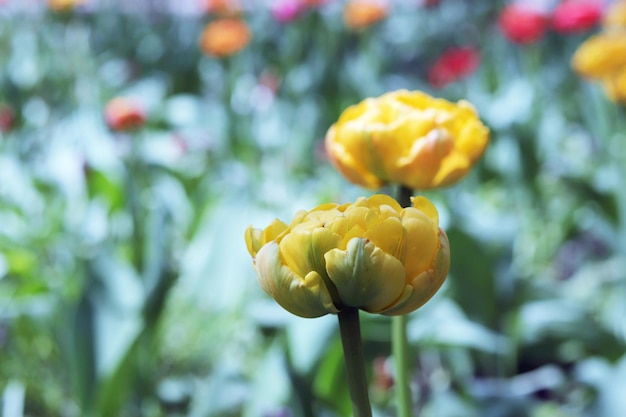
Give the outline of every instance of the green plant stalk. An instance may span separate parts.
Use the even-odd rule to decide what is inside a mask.
[[[372,413],[369,398],[368,387],[364,356],[362,345],[359,317],[359,310],[356,308],[347,308],[338,312],[338,317],[346,367],[348,384],[352,407],[354,417],[371,417]]]
[[[395,395],[398,417],[412,417],[412,408],[410,387],[409,380],[409,370],[410,368],[408,354],[409,348],[407,334],[407,319],[406,315],[402,315],[392,317],[392,352],[395,368]],[[402,207],[409,207],[411,203],[412,190],[404,186],[400,186],[396,193],[397,195],[396,199]]]
[[[411,396],[409,383],[408,366],[408,341],[406,333],[407,321],[406,315],[401,315],[392,317],[392,352],[395,368],[395,390],[396,402],[398,413],[398,417],[411,417]]]

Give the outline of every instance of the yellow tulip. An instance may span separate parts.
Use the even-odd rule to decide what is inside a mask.
[[[86,3],[86,0],[48,0],[48,7],[53,10],[58,11],[64,11],[83,4]]]
[[[593,36],[585,41],[577,50],[572,59],[572,67],[576,72],[585,77],[594,78],[602,78],[610,76],[626,67],[626,29],[622,30],[618,30],[606,31]]]
[[[371,313],[394,315],[406,314],[420,307],[434,295],[447,276],[450,260],[448,239],[444,231],[439,228],[437,211],[430,201],[423,197],[412,198],[413,207],[402,208],[392,197],[380,194],[345,205],[325,204],[308,211],[299,211],[289,226],[277,219],[265,229],[247,228],[245,236],[248,250],[252,256],[259,281],[263,289],[288,311],[301,317],[316,317],[350,308],[359,308]]]
[[[413,189],[428,189],[450,185],[463,178],[482,155],[489,141],[489,131],[478,118],[475,110],[471,104],[465,101],[454,103],[432,97],[422,92],[401,90],[388,93],[376,98],[369,98],[345,110],[327,133],[325,141],[327,152],[332,163],[351,182],[372,189],[377,189],[389,182],[401,184]]]

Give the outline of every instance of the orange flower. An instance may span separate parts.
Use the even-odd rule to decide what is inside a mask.
[[[351,0],[345,5],[343,17],[345,23],[349,28],[357,30],[365,28],[385,18],[388,13],[388,7],[385,2],[373,0]]]
[[[241,12],[242,8],[240,2],[237,0],[202,0],[204,10],[208,13],[212,13],[220,15],[235,15]]]
[[[48,0],[48,6],[51,10],[58,11],[64,11],[69,10],[76,6],[84,4],[87,0]]]
[[[223,57],[231,55],[238,52],[250,43],[251,35],[248,25],[242,20],[234,18],[224,18],[212,22],[207,25],[201,35],[199,42],[201,50],[205,53],[217,57]]]
[[[107,105],[104,112],[104,117],[107,124],[111,130],[118,131],[126,131],[140,127],[146,122],[146,115],[144,109],[138,104],[130,99],[122,97],[118,97],[111,100]]]

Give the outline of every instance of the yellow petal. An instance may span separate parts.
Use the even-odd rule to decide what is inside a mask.
[[[626,30],[621,31],[608,31],[597,34],[586,40],[576,51],[572,59],[572,66],[576,72],[586,77],[595,78],[602,78],[610,75],[626,65]]]
[[[366,199],[359,200],[355,205],[361,205],[367,207],[372,207],[389,206],[395,211],[399,213],[401,212],[402,208],[398,202],[393,198],[388,195],[384,194],[375,194]]]
[[[350,181],[356,184],[372,189],[380,188],[385,182],[369,171],[361,159],[357,158],[336,136],[337,135],[335,125],[329,131],[326,137],[325,142],[327,153],[332,164]]]
[[[306,276],[310,271],[315,271],[323,275],[325,272],[325,262],[323,257],[324,253],[336,247],[339,242],[340,237],[328,229],[319,227],[312,230],[303,228],[295,228],[281,240],[279,245],[280,249],[280,253],[285,264],[293,271],[300,276]]]
[[[468,174],[472,166],[471,162],[467,156],[458,152],[454,152],[446,158],[441,165],[439,170],[436,175],[432,180],[428,187],[423,187],[423,189],[441,187],[449,185],[457,182]]]
[[[406,231],[404,242],[404,257],[403,259],[407,274],[406,278],[409,279],[430,268],[434,257],[439,245],[438,232],[437,226],[424,214],[415,210],[406,210],[402,220],[402,223]]]
[[[424,214],[429,218],[437,225],[439,224],[438,212],[436,208],[430,200],[423,196],[415,196],[411,198],[412,207],[417,209]],[[410,216],[412,212],[411,210],[408,210],[406,216]],[[404,210],[402,215],[405,216]]]
[[[361,308],[369,312],[375,313],[389,306],[399,297],[405,287],[405,272],[401,262],[392,256],[384,252],[366,239],[355,238],[350,241],[345,251],[334,249],[325,254],[327,271],[339,294],[341,301],[344,306]]]
[[[333,303],[330,295],[320,275],[313,271],[303,277],[299,276],[281,262],[278,244],[274,242],[270,242],[261,248],[257,255],[255,267],[260,284],[264,291],[274,298],[284,309],[298,316],[310,318],[317,317],[330,313],[338,313]]]
[[[254,259],[257,253],[263,245],[262,240],[262,230],[253,228],[254,227],[250,226],[245,230],[245,238],[247,249],[250,254]]]
[[[447,235],[440,229],[440,246],[432,265],[433,268],[421,273],[417,277],[413,278],[405,288],[399,300],[392,306],[380,313],[387,315],[401,315],[410,313],[420,307],[433,297],[445,280],[448,274],[450,262],[450,253]]]
[[[427,189],[431,187],[432,180],[438,172],[444,160],[454,147],[454,140],[446,130],[439,128],[435,128],[429,132],[426,136],[416,141],[408,154],[398,159],[392,177],[396,182],[400,182],[417,189]]]
[[[404,229],[401,221],[399,218],[389,217],[371,227],[365,232],[364,236],[369,239],[378,247],[387,253],[395,256],[399,256],[398,249],[401,245],[403,239]]]

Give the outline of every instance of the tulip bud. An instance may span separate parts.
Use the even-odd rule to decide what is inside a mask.
[[[48,4],[49,9],[53,10],[58,12],[71,10],[72,8],[83,5],[87,0],[48,0],[47,4]]]
[[[588,31],[598,24],[602,17],[601,4],[595,0],[568,0],[559,4],[553,12],[552,19],[552,25],[555,30],[560,33],[567,34],[583,32]]]
[[[366,28],[386,18],[388,13],[388,6],[385,0],[349,0],[345,6],[343,15],[346,26],[354,30],[358,30]]]
[[[304,317],[316,317],[350,308],[359,308],[371,313],[394,315],[406,314],[418,308],[431,298],[440,287],[447,276],[450,261],[448,240],[444,231],[438,227],[438,213],[430,201],[423,197],[413,198],[413,207],[403,208],[392,198],[386,195],[375,195],[369,198],[361,198],[351,205],[324,204],[308,212],[300,211],[289,226],[277,219],[265,229],[247,228],[245,237],[248,249],[254,260],[254,264],[261,287],[284,308],[294,314]]]
[[[435,99],[422,92],[403,90],[385,94],[378,98],[369,98],[345,110],[327,133],[325,143],[330,160],[345,177],[354,183],[372,189],[377,189],[388,183],[397,183],[412,189],[429,189],[450,185],[463,178],[482,155],[489,140],[489,131],[478,118],[476,112],[470,103],[462,101],[455,104],[442,99]]]
[[[576,51],[572,59],[572,65],[575,71],[586,77],[595,78],[602,78],[613,74],[626,66],[626,31],[608,31],[593,36],[583,43]]]
[[[128,98],[118,97],[111,100],[106,106],[104,114],[105,120],[110,129],[116,131],[126,131],[140,127],[146,122],[146,115],[144,109],[138,104]]]
[[[137,103],[125,97],[116,97],[109,102],[104,110],[104,119],[111,130],[120,131],[125,131],[141,127],[146,121],[146,114],[143,108]]]
[[[447,50],[442,54],[428,71],[428,80],[430,84],[437,88],[442,88],[455,81],[465,78],[474,72],[478,67],[480,63],[480,54],[476,49],[469,47],[461,47],[459,48],[451,48]]]
[[[251,38],[251,33],[249,27],[243,20],[236,18],[223,18],[207,24],[200,37],[199,44],[201,49],[205,54],[216,57],[221,58],[235,54],[247,46]]]
[[[543,38],[547,28],[547,19],[546,15],[529,7],[524,5],[521,3],[512,3],[505,7],[499,17],[498,23],[503,35],[512,42],[522,45],[531,44],[536,42]]]

